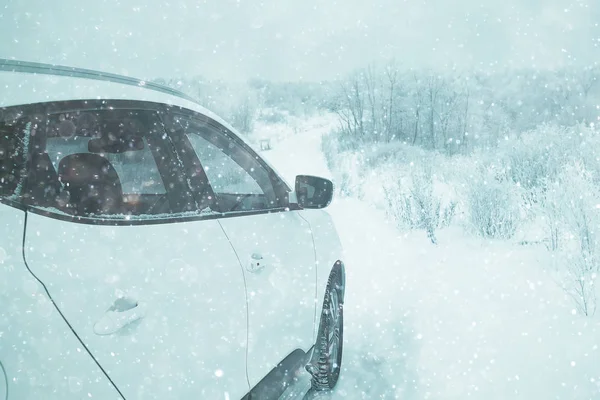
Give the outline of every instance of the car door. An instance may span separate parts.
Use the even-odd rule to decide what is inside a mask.
[[[183,153],[193,153],[197,168],[190,175],[191,180],[209,181],[212,191],[208,195],[202,191],[200,201],[215,196],[209,207],[223,215],[219,221],[237,254],[243,269],[247,292],[249,319],[248,357],[247,364],[250,385],[254,386],[280,362],[294,350],[299,349],[306,351],[312,346],[315,311],[316,269],[314,248],[310,226],[297,211],[290,211],[287,207],[288,188],[260,158],[232,133],[207,117],[180,115],[168,123],[171,132],[179,138]]]
[[[81,351],[89,351],[127,399],[156,399],[241,398],[249,389],[246,374],[247,311],[243,274],[236,256],[220,225],[210,212],[197,211],[169,139],[155,111],[144,109],[150,103],[96,102],[56,104],[49,109],[45,131],[32,136],[32,169],[26,188],[30,211],[27,217],[25,259],[30,269],[46,286],[50,295],[82,342]]]

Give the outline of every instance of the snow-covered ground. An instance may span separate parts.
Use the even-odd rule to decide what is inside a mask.
[[[486,241],[468,236],[461,229],[451,228],[439,232],[438,246],[433,246],[422,232],[401,233],[373,204],[351,198],[336,198],[329,210],[335,221],[347,254],[347,284],[345,314],[345,343],[343,372],[333,399],[569,399],[600,399],[600,323],[598,318],[586,318],[575,314],[570,300],[543,268],[551,261],[542,247],[523,246],[501,241]],[[321,121],[305,132],[289,136],[263,155],[292,183],[296,174],[313,174],[330,177],[320,146],[321,135],[333,126]]]

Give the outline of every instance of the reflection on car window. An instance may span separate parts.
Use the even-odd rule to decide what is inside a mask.
[[[215,200],[209,205],[220,212],[230,212],[269,209],[279,207],[280,203],[271,177],[268,170],[248,151],[228,134],[220,130],[216,125],[176,115],[172,115],[164,119],[168,130],[178,144],[178,150],[186,156],[191,167],[186,168],[192,182],[201,182],[195,191],[204,197],[206,183],[208,183],[215,195]],[[202,185],[203,180],[208,181]]]
[[[201,161],[209,181],[216,193],[243,194],[265,194],[257,183],[241,166],[236,163],[223,151],[197,134],[190,133],[186,135]]]

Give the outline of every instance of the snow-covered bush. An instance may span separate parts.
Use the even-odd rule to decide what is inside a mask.
[[[600,222],[598,215],[598,202],[600,198],[600,189],[595,182],[594,174],[585,168],[582,161],[577,161],[561,167],[561,172],[554,180],[546,179],[540,191],[540,213],[543,217],[549,238],[549,250],[556,250],[562,247],[562,243],[565,236],[569,236],[577,242],[574,250],[579,250],[587,252],[595,252],[598,245],[598,236],[595,228]]]
[[[449,223],[456,215],[465,220],[475,233],[487,238],[511,238],[520,227],[530,227],[541,219],[546,225],[549,249],[556,250],[571,230],[566,228],[565,213],[573,213],[577,207],[565,211],[559,204],[565,200],[552,197],[565,194],[563,189],[552,189],[567,163],[577,160],[589,171],[591,182],[600,187],[600,159],[596,155],[596,149],[600,147],[600,137],[593,127],[579,126],[565,128],[554,125],[543,125],[517,136],[506,137],[494,148],[477,147],[469,154],[450,156],[399,141],[391,142],[352,142],[352,137],[336,132],[324,137],[322,147],[330,168],[337,178],[342,194],[364,198],[385,209],[401,229],[426,229],[425,226],[439,227]],[[430,188],[444,184],[448,190],[435,192]],[[427,173],[422,172],[427,165]]]
[[[329,133],[322,136],[321,145],[321,149],[325,158],[325,160],[330,171],[336,171],[336,163],[339,155],[337,134],[335,131]]]
[[[559,266],[561,274],[561,284],[563,289],[572,299],[578,311],[584,315],[589,316],[593,316],[597,310],[597,305],[598,291],[597,287],[600,280],[598,276],[600,272],[599,268],[600,262],[596,255],[590,254],[585,254],[582,252],[577,254],[566,253],[559,257],[560,262]]]
[[[353,196],[358,198],[362,198],[364,193],[363,188],[363,180],[365,172],[363,156],[359,153],[347,152],[341,153],[337,165],[337,173],[334,172],[334,178],[336,182],[339,182],[339,191],[342,196]]]
[[[600,226],[600,189],[594,182],[594,177],[592,173],[585,169],[581,163],[574,163],[565,167],[559,178],[561,208],[560,213],[564,219],[572,235],[577,239],[579,250],[583,253],[589,253],[591,254],[600,253],[600,232],[597,231]]]
[[[430,240],[435,244],[437,241],[435,237],[435,231],[438,226],[440,219],[440,212],[441,204],[439,199],[434,196],[433,189],[433,178],[431,169],[431,165],[424,164],[413,170],[412,177],[411,198],[414,205],[414,211],[417,217],[418,228],[425,229]]]
[[[572,161],[581,160],[583,166],[591,174],[591,178],[596,186],[600,186],[600,157],[597,155],[600,148],[600,132],[594,127],[577,126],[571,136],[578,139],[574,140],[576,147],[574,150],[575,154],[569,158]]]
[[[593,173],[586,169],[581,161],[564,166],[556,181],[548,184],[548,189],[544,198],[543,207],[547,221],[547,226],[549,230],[550,242],[554,250],[560,250],[558,257],[558,265],[561,284],[566,293],[572,297],[578,310],[586,315],[593,315],[596,309],[598,292],[596,283],[600,270],[600,211],[599,207],[600,197],[600,188],[597,184]],[[562,237],[571,238],[568,242]]]
[[[476,233],[486,238],[497,238],[508,239],[514,235],[519,224],[520,216],[518,197],[518,191],[515,185],[503,177],[503,171],[492,167],[486,168],[480,167],[474,179],[470,179],[465,185],[467,206],[470,224]]]
[[[382,185],[386,202],[386,212],[395,222],[400,229],[424,229],[432,243],[437,244],[437,239],[435,233],[437,229],[449,226],[455,214],[456,202],[451,201],[444,205],[440,196],[434,192],[434,177],[431,164],[423,163],[412,168],[410,177],[399,177],[395,180]]]
[[[402,142],[394,142],[390,143],[372,143],[363,147],[360,151],[364,154],[365,166],[370,169],[375,169],[384,164],[392,168],[396,166],[404,166],[417,165],[422,163],[426,160],[433,161],[434,153],[416,146],[412,146]]]
[[[321,146],[328,167],[332,173],[335,182],[340,195],[345,196],[354,196],[362,199],[364,193],[363,186],[364,180],[369,171],[368,167],[365,164],[365,156],[363,151],[355,151],[349,144],[344,141],[343,136],[339,131],[334,131],[322,137]]]
[[[540,199],[539,210],[539,214],[541,215],[547,237],[548,237],[546,246],[549,251],[556,251],[561,247],[564,240],[564,236],[566,231],[563,215],[563,194],[558,181],[552,181],[547,179],[537,191],[536,197]]]
[[[238,104],[231,108],[229,119],[231,123],[235,128],[239,129],[242,134],[249,134],[253,132],[257,111],[257,107],[253,99],[246,97],[240,100]]]
[[[261,111],[258,117],[260,121],[270,124],[283,124],[288,122],[289,116],[287,112],[273,108],[269,108]]]
[[[597,155],[597,150],[600,146],[600,136],[594,127],[588,127],[580,124],[572,127],[564,127],[548,124],[544,124],[517,137],[511,137],[500,143],[496,151],[500,162],[504,167],[509,178],[523,189],[523,194],[526,205],[531,206],[543,197],[547,182],[554,182],[566,164],[579,161],[588,171],[593,172],[596,184],[600,184],[600,160]]]
[[[556,176],[556,169],[557,165],[550,155],[549,149],[532,142],[540,140],[537,135],[523,138],[512,143],[510,149],[499,149],[505,151],[505,168],[510,179],[524,189],[524,201],[530,205],[537,201],[535,195],[543,180],[549,177],[552,178]]]

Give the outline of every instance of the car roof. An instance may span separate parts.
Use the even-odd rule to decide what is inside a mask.
[[[229,128],[237,134],[236,130],[218,116],[202,106],[193,98],[177,90],[151,82],[124,76],[86,69],[39,63],[0,59],[0,108],[18,105],[55,101],[102,99],[118,99],[150,101],[184,107],[208,116]]]

